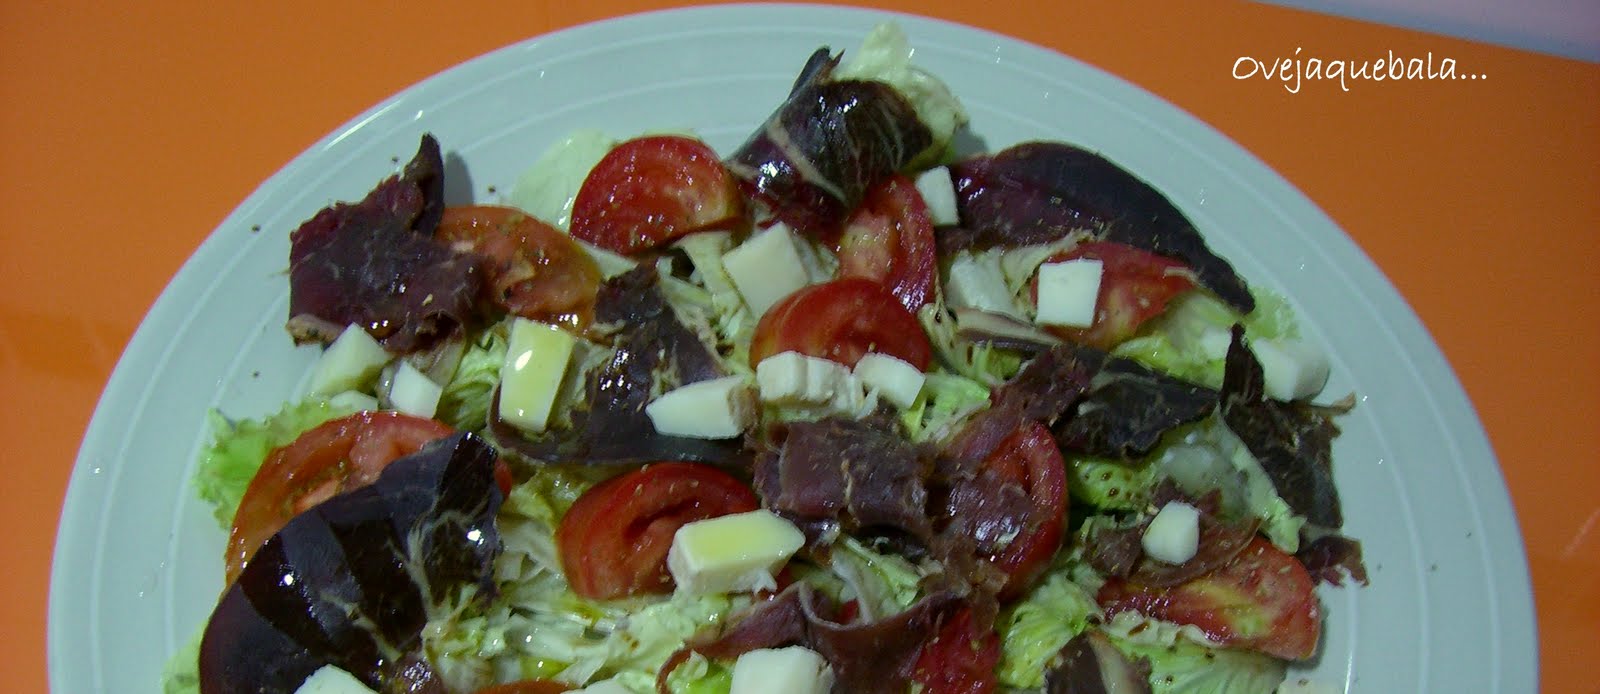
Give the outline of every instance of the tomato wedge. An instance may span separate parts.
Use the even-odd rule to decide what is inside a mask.
[[[970,608],[963,608],[952,615],[941,627],[936,636],[923,647],[914,666],[912,680],[921,685],[924,694],[989,694],[997,689],[996,669],[1000,658],[1000,642],[995,632],[980,633],[974,624]]]
[[[1142,324],[1164,312],[1171,300],[1195,287],[1194,274],[1181,262],[1124,244],[1106,241],[1091,241],[1051,257],[1047,262],[1053,263],[1082,258],[1099,259],[1103,268],[1094,324],[1088,328],[1074,328],[1062,326],[1045,326],[1049,330],[1068,341],[1108,350],[1135,335]],[[1037,302],[1037,282],[1036,278],[1031,290]]]
[[[744,219],[743,199],[731,174],[725,169],[716,153],[697,139],[679,136],[648,136],[627,141],[613,148],[588,174],[574,201],[570,230],[575,237],[623,255],[645,251],[692,232],[735,225]]]
[[[1301,660],[1313,656],[1320,636],[1320,608],[1309,573],[1298,561],[1258,536],[1227,566],[1181,585],[1162,589],[1142,586],[1120,578],[1110,578],[1097,595],[1097,600],[1110,616],[1129,609],[1155,619],[1196,626],[1215,642],[1252,649],[1284,659]]]
[[[901,175],[894,175],[868,191],[863,203],[847,222],[837,248],[840,262],[840,276],[870,278],[885,286],[912,313],[934,299],[937,264],[933,227],[928,210],[913,181]]]
[[[1044,424],[1029,420],[1005,437],[984,459],[983,468],[1001,481],[1018,484],[1025,490],[1032,504],[1031,527],[1019,533],[1000,550],[986,558],[1007,575],[1007,581],[999,596],[1003,601],[1017,598],[1042,573],[1061,546],[1068,503],[1065,464],[1054,438]],[[984,497],[956,494],[952,498],[950,512],[953,517],[973,517],[982,509],[966,508]],[[962,437],[954,445],[956,451],[974,444],[971,437]],[[981,484],[985,477],[976,479]]]
[[[488,276],[485,291],[490,302],[512,314],[530,319],[559,324],[580,332],[592,322],[597,290],[602,277],[596,264],[571,237],[516,208],[480,205],[446,208],[436,231],[436,237],[485,256],[488,261],[484,267]]]
[[[397,413],[367,411],[332,420],[310,430],[292,442],[271,452],[250,482],[235,515],[225,556],[227,582],[231,584],[255,552],[294,516],[339,493],[372,483],[391,461],[418,451],[424,444],[455,433],[452,428],[436,421]]]
[[[806,287],[793,293],[767,311],[756,327],[750,351],[750,363],[753,368],[766,357],[787,351],[796,351],[810,356],[829,359],[852,368],[865,353],[876,352],[895,356],[925,371],[931,359],[931,346],[919,321],[886,289],[874,281],[861,278],[847,278]]]
[[[593,599],[613,599],[630,595],[670,592],[673,585],[665,562],[676,529],[694,521],[758,509],[758,499],[750,488],[726,473],[705,464],[663,461],[614,477],[596,485],[580,496],[559,523],[556,535],[562,566],[569,583],[576,594]]]

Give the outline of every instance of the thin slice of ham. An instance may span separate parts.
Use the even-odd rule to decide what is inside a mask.
[[[796,519],[854,531],[867,530],[901,532],[926,544],[934,532],[926,512],[928,464],[918,449],[900,434],[893,420],[880,416],[860,420],[834,417],[790,424],[782,446],[757,457],[754,485],[768,508]]]
[[[362,326],[392,354],[407,354],[427,349],[458,332],[473,315],[482,279],[477,254],[459,252],[433,237],[443,210],[443,166],[439,146],[432,136],[424,134],[419,150],[402,174],[385,179],[358,204],[338,203],[324,209],[290,234],[290,317],[286,326],[297,342],[331,342],[350,324]]]
[[[764,203],[778,220],[813,238],[834,241],[847,217],[860,205],[868,189],[899,170],[932,144],[932,133],[919,119],[912,104],[885,82],[832,79],[839,60],[823,47],[811,56],[788,98],[725,163],[748,195]]]

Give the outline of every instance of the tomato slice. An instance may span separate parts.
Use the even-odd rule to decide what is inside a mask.
[[[1196,626],[1214,642],[1252,649],[1281,658],[1296,660],[1305,659],[1314,654],[1320,633],[1320,605],[1314,593],[1314,583],[1301,563],[1258,536],[1228,566],[1180,585],[1162,589],[1143,586],[1115,577],[1106,582],[1096,597],[1109,616],[1129,609],[1155,619]]]
[[[693,463],[663,461],[606,480],[582,494],[559,522],[556,537],[563,569],[574,592],[590,599],[612,599],[630,595],[671,592],[673,585],[665,562],[675,531],[689,522],[757,509],[760,503],[751,488],[715,467]]]
[[[574,201],[571,223],[573,236],[610,250],[626,254],[648,250],[691,232],[735,225],[744,219],[743,199],[731,174],[725,169],[716,153],[697,139],[679,136],[647,136],[624,142],[611,150],[588,174]]]
[[[952,615],[941,627],[934,639],[925,644],[914,666],[912,679],[921,686],[924,694],[988,694],[997,690],[996,671],[1000,657],[1000,641],[994,630],[980,634],[974,623],[970,608],[963,608]]]
[[[1032,526],[1018,534],[1000,550],[986,558],[1007,575],[1006,583],[999,596],[1003,601],[1017,598],[1044,571],[1061,546],[1068,503],[1064,460],[1049,429],[1038,421],[1025,422],[1000,442],[984,459],[983,468],[1000,480],[1020,485],[1026,492],[1033,506]],[[970,517],[977,509],[966,508],[964,504],[983,497],[957,494],[952,497],[951,516]],[[953,444],[958,452],[971,439]]]
[[[1071,342],[1109,349],[1135,335],[1142,324],[1164,312],[1171,300],[1195,287],[1193,272],[1181,262],[1124,244],[1106,241],[1092,241],[1055,255],[1046,262],[1052,263],[1083,258],[1100,259],[1103,268],[1094,324],[1088,328],[1074,328],[1063,326],[1044,326],[1050,331]],[[1031,293],[1037,302],[1037,282],[1035,278]]]
[[[476,694],[559,694],[572,691],[573,687],[564,683],[542,679],[526,680],[492,686],[477,690]]]
[[[232,582],[255,552],[296,515],[342,492],[372,483],[391,461],[418,451],[427,443],[454,433],[453,428],[439,422],[398,413],[367,411],[332,420],[308,431],[289,444],[271,452],[249,484],[235,515],[225,556],[227,582]]]
[[[563,325],[580,332],[592,322],[597,290],[602,277],[596,264],[571,237],[515,208],[483,205],[446,208],[436,231],[437,237],[485,256],[488,281],[485,286],[489,301],[510,313],[521,317]]]
[[[862,277],[874,280],[885,286],[906,308],[914,313],[934,298],[937,261],[933,227],[928,210],[913,181],[901,175],[895,175],[869,190],[862,204],[847,222],[837,248],[841,277]]]
[[[875,352],[893,355],[925,371],[931,359],[931,346],[919,321],[886,289],[874,281],[861,278],[847,278],[806,287],[785,298],[763,315],[755,330],[750,351],[750,363],[753,368],[764,358],[787,351],[796,351],[810,356],[829,359],[851,368],[866,353]]]

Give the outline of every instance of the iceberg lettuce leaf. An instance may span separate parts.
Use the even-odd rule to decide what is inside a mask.
[[[192,482],[200,498],[212,506],[215,518],[224,529],[230,526],[239,503],[254,476],[272,450],[291,443],[301,434],[327,421],[362,410],[363,399],[335,396],[331,398],[316,397],[285,405],[279,412],[259,419],[232,420],[214,410],[208,415],[214,439],[203,452]]]

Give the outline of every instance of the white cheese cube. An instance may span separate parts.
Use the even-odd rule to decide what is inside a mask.
[[[645,410],[656,430],[663,434],[705,439],[722,439],[738,437],[755,419],[755,399],[746,377],[736,375],[689,384],[665,393],[646,406]]]
[[[502,420],[529,432],[542,432],[546,427],[575,346],[575,338],[557,327],[517,317],[512,326],[505,361],[502,366],[498,414]]]
[[[1266,395],[1275,399],[1289,401],[1312,397],[1321,391],[1329,376],[1330,366],[1328,357],[1318,348],[1303,340],[1251,340],[1248,345],[1263,369],[1263,384]]]
[[[839,398],[841,391],[847,399],[852,391],[860,389],[848,368],[830,360],[804,355],[798,352],[790,351],[768,357],[757,364],[756,381],[762,402],[827,404]]]
[[[976,253],[964,252],[957,255],[950,264],[945,285],[945,298],[950,307],[967,307],[1023,319],[1001,268],[999,252]]]
[[[668,566],[678,591],[691,595],[751,591],[776,588],[773,574],[805,543],[804,535],[793,524],[765,509],[687,523],[677,530],[668,554]]]
[[[431,418],[435,415],[442,392],[442,386],[434,382],[408,362],[402,362],[395,374],[389,391],[389,400],[395,409],[404,413],[425,418]]]
[[[1199,513],[1197,508],[1186,503],[1173,501],[1166,504],[1149,523],[1141,539],[1142,548],[1147,556],[1169,564],[1182,564],[1192,558],[1197,553],[1199,532],[1198,523]]]
[[[777,649],[757,649],[742,654],[735,663],[729,694],[826,694],[831,691],[834,680],[833,671],[820,654],[799,645]]]
[[[777,224],[753,235],[742,244],[726,253],[722,258],[724,268],[753,314],[758,319],[773,305],[809,283],[809,277],[797,246],[798,241],[786,225]]]
[[[295,694],[375,694],[374,690],[367,687],[359,680],[348,672],[333,665],[326,665],[311,674],[296,690]]]
[[[854,367],[854,375],[867,387],[876,389],[882,397],[901,408],[909,407],[920,393],[927,376],[912,364],[891,355],[876,353],[870,353],[863,356]]]
[[[847,371],[841,379],[834,385],[832,398],[826,401],[830,409],[837,413],[854,418],[864,417],[876,409],[877,392],[869,393],[863,381]]]
[[[953,177],[946,166],[938,166],[923,172],[916,180],[915,185],[927,207],[931,223],[936,226],[959,224],[959,219]]]
[[[1103,270],[1102,261],[1094,259],[1076,259],[1059,263],[1047,263],[1040,266],[1038,273],[1038,294],[1036,323],[1082,328],[1093,326]]]
[[[378,342],[362,327],[350,324],[322,354],[313,371],[309,391],[310,395],[330,395],[345,391],[365,389],[374,379],[391,357]]]
[[[581,689],[575,690],[572,694],[634,694],[633,690],[629,689],[620,683],[615,679],[608,679],[593,683]]]

